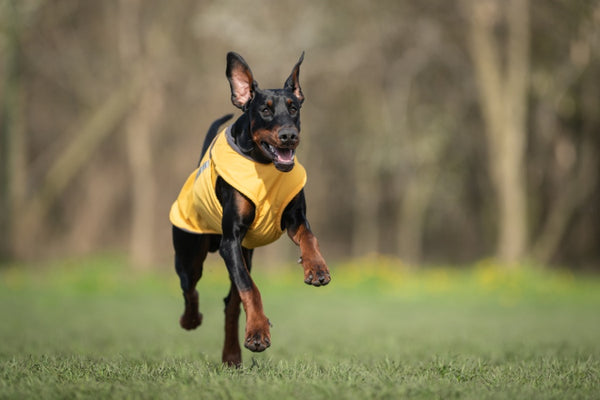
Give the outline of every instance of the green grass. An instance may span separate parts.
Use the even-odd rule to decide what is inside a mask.
[[[9,266],[0,270],[0,399],[150,398],[251,399],[437,399],[600,399],[600,281],[597,276],[580,277],[558,272],[544,273],[531,268],[512,273],[485,263],[465,271],[443,268],[411,273],[393,261],[381,259],[336,266],[330,287],[314,288],[303,284],[300,266],[268,274],[257,267],[255,279],[262,293],[267,315],[273,323],[271,349],[257,355],[243,349],[244,365],[241,369],[224,368],[219,362],[223,336],[223,299],[229,285],[221,263],[209,264],[199,286],[204,323],[198,330],[189,333],[177,327],[182,305],[175,274],[169,271],[146,273],[132,272],[123,262],[113,259],[70,261],[50,266]]]

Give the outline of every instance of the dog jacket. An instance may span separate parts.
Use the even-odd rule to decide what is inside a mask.
[[[282,235],[281,220],[283,212],[292,199],[301,191],[306,182],[306,173],[304,168],[297,160],[291,172],[279,172],[272,163],[266,164],[259,163],[245,156],[236,145],[229,128],[224,128],[215,138],[200,162],[200,166],[189,176],[170,210],[170,220],[172,224],[185,231],[202,234],[222,234],[222,224],[223,209],[217,198],[215,190],[216,181],[219,176],[234,188],[251,200],[255,207],[255,218],[243,240],[242,245],[250,249],[272,243]]]

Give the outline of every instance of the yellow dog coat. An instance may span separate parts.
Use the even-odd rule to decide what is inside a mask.
[[[224,128],[215,138],[209,149],[203,157],[198,168],[189,176],[170,211],[170,220],[172,224],[185,231],[202,234],[222,234],[222,222],[223,210],[216,196],[215,187],[218,176],[252,201],[255,207],[255,218],[242,243],[243,246],[250,249],[272,243],[282,235],[281,220],[283,212],[292,199],[301,191],[306,182],[306,173],[304,168],[297,160],[291,172],[279,172],[272,163],[264,164],[254,161],[241,153],[234,142],[229,128]]]

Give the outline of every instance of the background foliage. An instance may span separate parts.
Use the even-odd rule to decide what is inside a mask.
[[[127,250],[136,266],[171,262],[168,210],[187,174],[195,165],[206,129],[214,119],[233,110],[224,73],[226,52],[233,49],[246,57],[262,87],[280,87],[303,49],[307,52],[300,77],[307,100],[303,109],[303,142],[299,156],[308,169],[309,218],[329,259],[380,254],[395,256],[414,266],[423,263],[466,263],[496,255],[508,265],[526,260],[597,269],[600,257],[599,96],[600,3],[596,0],[412,2],[408,1],[199,1],[120,0],[94,1],[0,0],[0,253],[5,260],[92,253],[108,249]],[[260,252],[265,259],[297,251],[289,244],[279,244]]]

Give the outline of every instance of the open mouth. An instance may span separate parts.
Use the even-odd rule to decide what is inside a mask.
[[[265,142],[263,142],[262,145],[264,150],[270,155],[272,159],[275,164],[286,165],[293,165],[295,156],[295,150],[290,148],[276,147]]]

